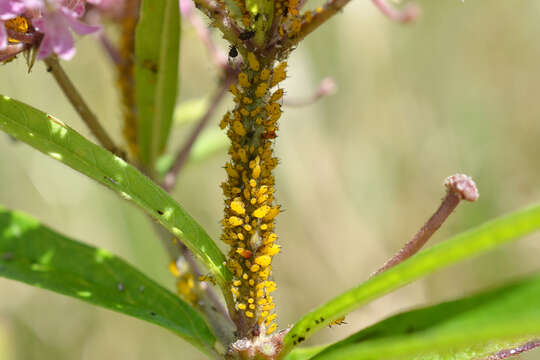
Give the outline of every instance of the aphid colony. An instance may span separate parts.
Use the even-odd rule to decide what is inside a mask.
[[[269,90],[285,79],[287,62],[282,62],[274,68],[265,67],[253,53],[248,52],[244,71],[238,73],[238,85],[230,85],[230,91],[234,96],[235,108],[224,116],[220,124],[221,129],[227,129],[227,134],[231,141],[229,152],[230,160],[225,166],[228,178],[222,185],[225,198],[225,215],[222,223],[223,227],[222,240],[230,246],[228,265],[234,277],[231,290],[235,298],[237,308],[245,317],[248,322],[258,323],[261,333],[271,334],[278,326],[273,322],[276,316],[273,310],[275,305],[271,293],[276,289],[276,285],[271,279],[271,258],[280,251],[279,245],[275,244],[277,236],[273,231],[275,217],[280,213],[280,206],[274,204],[274,179],[272,172],[278,162],[272,151],[272,141],[275,137],[281,112],[280,101],[284,92],[281,88],[271,93]]]

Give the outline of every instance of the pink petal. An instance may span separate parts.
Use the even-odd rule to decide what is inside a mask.
[[[6,30],[3,22],[0,21],[0,50],[3,50],[7,48],[8,40],[8,38]]]
[[[66,17],[65,19],[69,24],[72,29],[78,34],[80,35],[84,35],[92,33],[97,31],[101,29],[101,27],[99,26],[95,26],[89,25],[79,21],[78,20],[71,17]]]

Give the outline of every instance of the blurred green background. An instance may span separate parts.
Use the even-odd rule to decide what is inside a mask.
[[[278,201],[286,211],[277,219],[282,252],[275,260],[274,275],[279,287],[276,293],[280,327],[286,327],[306,311],[362,281],[411,237],[436,208],[444,194],[443,178],[459,171],[474,177],[482,194],[477,204],[463,204],[434,238],[433,243],[494,217],[540,200],[540,40],[540,1],[477,1],[471,0],[417,1],[424,13],[417,23],[405,26],[391,23],[366,0],[351,2],[346,9],[303,42],[290,58],[289,77],[283,86],[292,100],[310,96],[324,77],[334,77],[339,92],[307,107],[285,108],[275,147],[281,163],[276,172]],[[117,253],[172,290],[175,281],[166,269],[168,260],[150,224],[142,214],[103,187],[25,145],[0,134],[0,203],[10,208],[26,211],[66,235]],[[72,299],[0,278],[0,360],[39,359],[203,359],[202,355],[164,329]],[[437,273],[370,304],[347,317],[348,324],[319,332],[309,343],[334,341],[398,311],[459,297],[539,270],[540,236],[536,235]],[[104,124],[119,140],[121,114],[113,69],[94,39],[87,37],[78,42],[76,58],[64,65]],[[223,199],[219,186],[224,177],[225,147],[186,167],[173,194],[216,240],[219,236]],[[0,92],[50,112],[90,138],[89,133],[41,63],[27,75],[23,59],[0,68]],[[215,87],[217,72],[191,26],[184,21],[181,60],[181,87],[179,102],[209,98]],[[176,149],[194,124],[182,123],[175,128],[170,149]],[[217,123],[225,110],[234,106],[228,97],[213,120],[207,134],[217,133]],[[540,350],[522,356],[522,360],[540,358]],[[216,40],[224,50],[228,46],[216,36]]]

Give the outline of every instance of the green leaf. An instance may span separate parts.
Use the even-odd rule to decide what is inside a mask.
[[[458,235],[440,244],[419,253],[400,264],[370,279],[358,286],[342,294],[317,308],[300,319],[293,327],[284,339],[284,355],[292,347],[300,343],[318,331],[349,312],[371,301],[403,286],[423,276],[467,258],[472,257],[504,243],[509,242],[540,228],[540,204],[485,223],[478,227]]]
[[[24,282],[28,284],[57,292],[156,324],[172,331],[182,337],[208,354],[214,353],[213,348],[216,340],[203,318],[193,307],[150,279],[123,260],[105,250],[89,246],[72,240],[41,224],[32,217],[18,212],[10,211],[0,207],[0,276]]]
[[[307,360],[311,359],[316,355],[321,352],[326,348],[329,346],[327,345],[318,345],[320,346],[306,347],[302,347],[293,349],[285,358],[285,360]]]
[[[103,184],[117,193],[127,200],[132,201],[165,227],[176,237],[183,242],[202,263],[206,265],[223,289],[228,288],[227,283],[232,277],[224,263],[226,258],[201,226],[175,201],[161,188],[132,166],[106,150],[90,142],[59,120],[27,105],[4,96],[0,96],[0,129],[78,171]]]
[[[505,349],[516,347],[530,340],[533,335],[540,336],[540,274],[507,286],[470,297],[396,315],[359,332],[340,342],[328,347],[313,358],[320,360],[345,359],[369,360],[376,359],[390,359],[395,357],[411,359],[475,359]]]
[[[165,148],[170,133],[177,93],[180,32],[180,16],[178,0],[165,0],[161,1],[149,0],[142,0],[139,20],[136,31],[135,52],[135,72],[137,115],[137,140],[139,145],[141,162],[149,168],[153,165]]]

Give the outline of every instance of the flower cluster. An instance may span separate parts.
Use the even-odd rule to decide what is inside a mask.
[[[225,216],[222,223],[223,227],[222,240],[230,246],[228,265],[234,276],[231,291],[235,297],[237,309],[244,315],[247,321],[258,325],[262,333],[270,334],[276,329],[273,297],[271,293],[276,290],[276,284],[271,279],[271,258],[280,251],[279,245],[275,244],[277,236],[274,232],[274,218],[280,213],[280,206],[274,204],[274,179],[272,172],[278,161],[273,155],[272,142],[276,136],[277,122],[281,115],[281,106],[279,102],[283,95],[283,90],[279,89],[271,93],[270,89],[286,78],[286,62],[282,62],[273,69],[269,66],[263,66],[255,54],[248,52],[244,70],[238,74],[238,86],[232,84],[229,89],[233,95],[236,106],[234,110],[225,114],[220,124],[222,129],[228,128],[227,134],[231,141],[230,153],[231,160],[224,166],[229,179],[221,185],[225,196]]]
[[[71,31],[81,35],[93,33],[100,28],[86,24],[78,20],[85,14],[85,2],[81,0],[0,0],[0,51],[6,50],[8,45],[26,41],[32,45],[39,44],[37,59],[43,59],[54,53],[64,59],[71,59],[75,52],[73,37]]]

